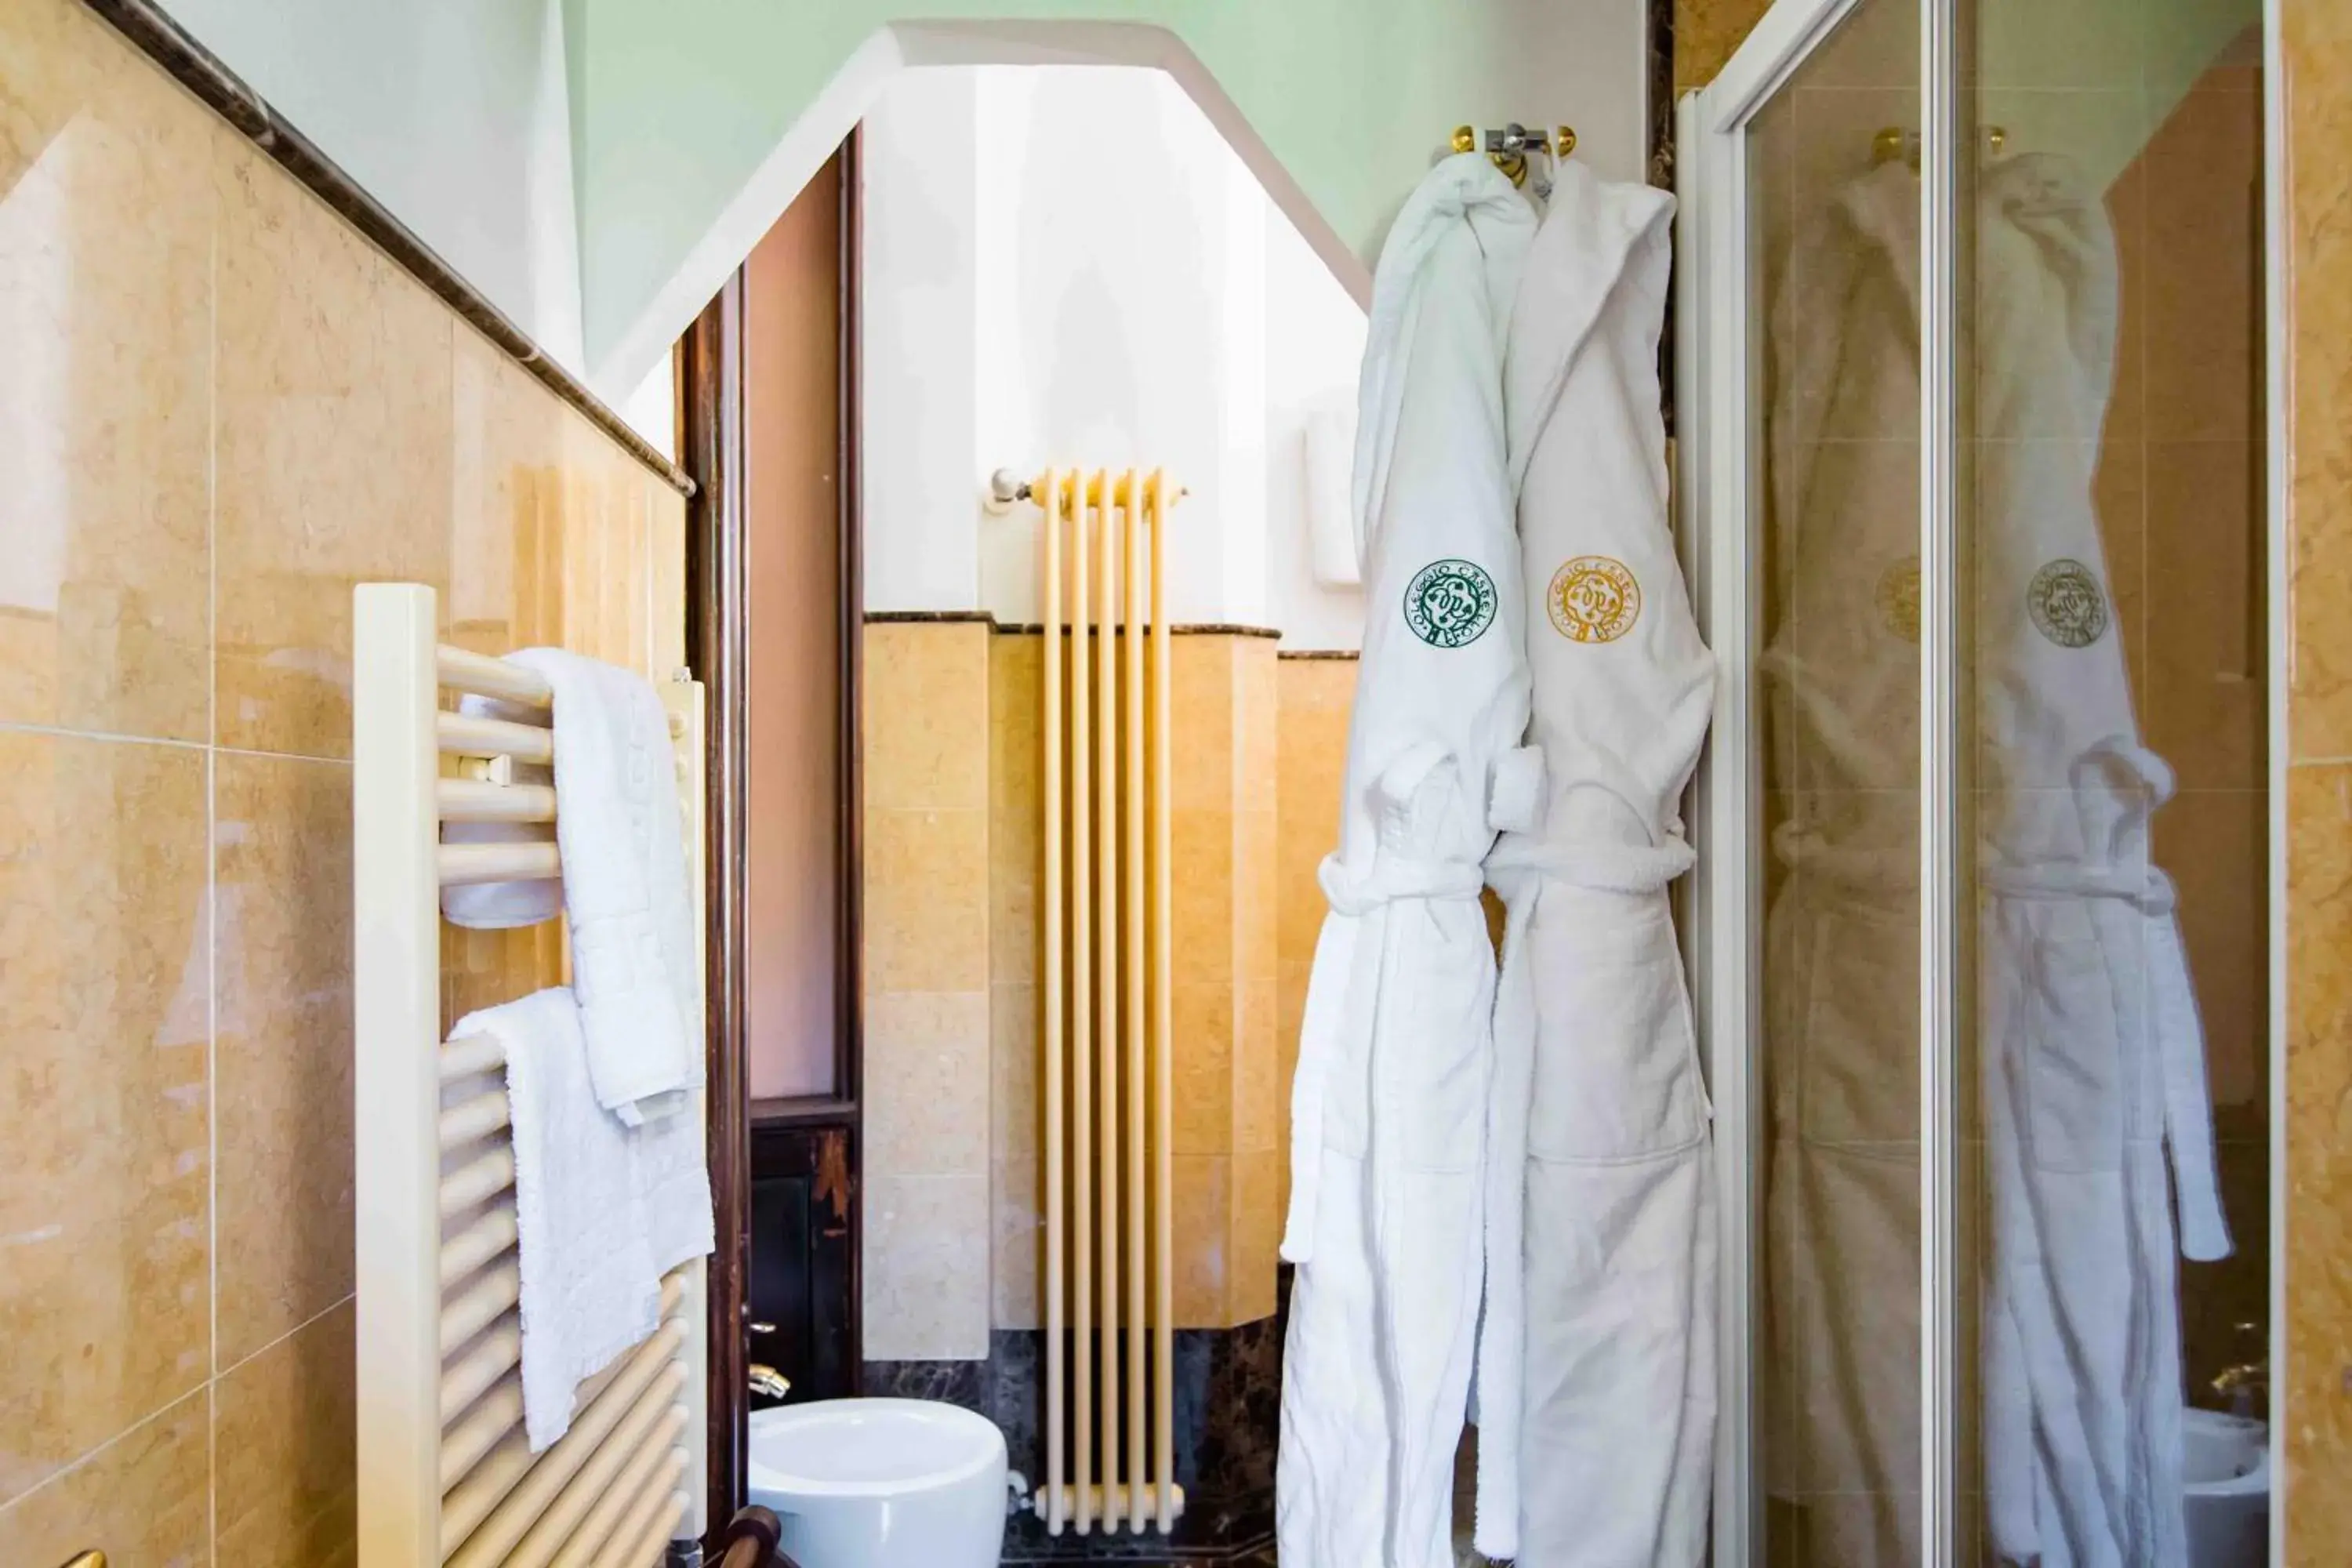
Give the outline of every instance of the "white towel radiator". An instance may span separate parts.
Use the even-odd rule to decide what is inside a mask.
[[[550,879],[560,871],[551,787],[510,783],[513,765],[551,762],[545,683],[499,660],[437,644],[435,591],[418,584],[360,584],[354,601],[355,1181],[357,1221],[358,1556],[360,1568],[646,1568],[704,1529],[707,1341],[700,1260],[667,1276],[657,1331],[581,1386],[570,1431],[536,1457],[524,1437],[512,1158],[500,1056],[488,1037],[444,1044],[438,892],[446,885]],[[701,858],[701,687],[682,679],[663,689],[680,773],[689,855]],[[441,844],[440,824],[450,821],[549,824],[549,837],[523,843]],[[535,716],[529,721],[492,721],[442,710],[444,690],[501,698]]]

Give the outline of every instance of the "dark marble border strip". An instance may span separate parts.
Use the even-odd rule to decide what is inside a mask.
[[[685,472],[552,359],[310,141],[280,117],[254,89],[150,0],[83,0],[91,10],[323,201],[472,326],[682,495],[692,495],[695,484]]]
[[[1276,657],[1280,660],[1333,660],[1358,661],[1360,657],[1359,650],[1346,649],[1278,649]]]
[[[988,612],[980,610],[934,611],[909,610],[906,611],[867,611],[863,615],[866,624],[960,624],[974,623],[996,626],[995,617]]]

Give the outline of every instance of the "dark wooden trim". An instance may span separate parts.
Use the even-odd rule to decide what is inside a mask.
[[[1278,660],[1335,660],[1356,661],[1360,658],[1359,650],[1349,649],[1277,649],[1276,657]]]
[[[694,479],[551,358],[527,334],[226,65],[150,0],[84,0],[89,8],[312,193],[474,328],[646,467],[684,494],[692,494]]]
[[[862,963],[863,858],[862,655],[863,608],[862,364],[862,128],[854,128],[840,150],[841,256],[838,277],[839,390],[838,545],[840,563],[839,855],[835,1093],[848,1107],[849,1171],[853,1190],[862,1184],[863,966]],[[863,1358],[862,1286],[862,1202],[849,1204],[846,1272],[849,1376],[853,1394],[861,1386]]]
[[[709,1266],[708,1519],[730,1520],[743,1498],[748,1406],[743,1308],[750,1234],[751,1158],[743,1023],[743,876],[746,749],[743,372],[744,282],[739,268],[684,339],[685,410],[683,449],[698,487],[688,512],[688,647],[708,703],[706,917],[708,1020],[707,1068],[710,1163],[717,1247]]]
[[[814,1095],[751,1100],[749,1120],[754,1134],[772,1129],[796,1129],[857,1126],[861,1110],[855,1100],[843,1096]]]

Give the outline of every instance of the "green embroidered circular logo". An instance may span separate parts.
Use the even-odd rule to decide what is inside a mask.
[[[2028,604],[2035,626],[2051,642],[2067,648],[2080,648],[2095,643],[2105,631],[2109,617],[2105,598],[2097,579],[2084,564],[2073,559],[2060,558],[2049,562],[2035,574],[2028,588]]]
[[[1476,640],[1492,623],[1497,602],[1496,591],[1487,573],[1475,563],[1458,559],[1444,559],[1428,563],[1412,578],[1403,596],[1403,613],[1408,626],[1424,642],[1443,649],[1459,648]]]

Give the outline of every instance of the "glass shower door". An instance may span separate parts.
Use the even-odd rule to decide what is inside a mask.
[[[2269,1124],[2267,567],[2277,539],[2264,487],[2262,29],[2253,0],[1781,0],[1681,121],[1683,498],[1694,584],[1727,680],[1695,818],[1702,843],[1690,924],[1718,1116],[1727,1292],[1717,1562],[1799,1566],[2018,1563],[2248,1568],[2263,1561],[2267,1491],[2225,1482],[2263,1452]]]

